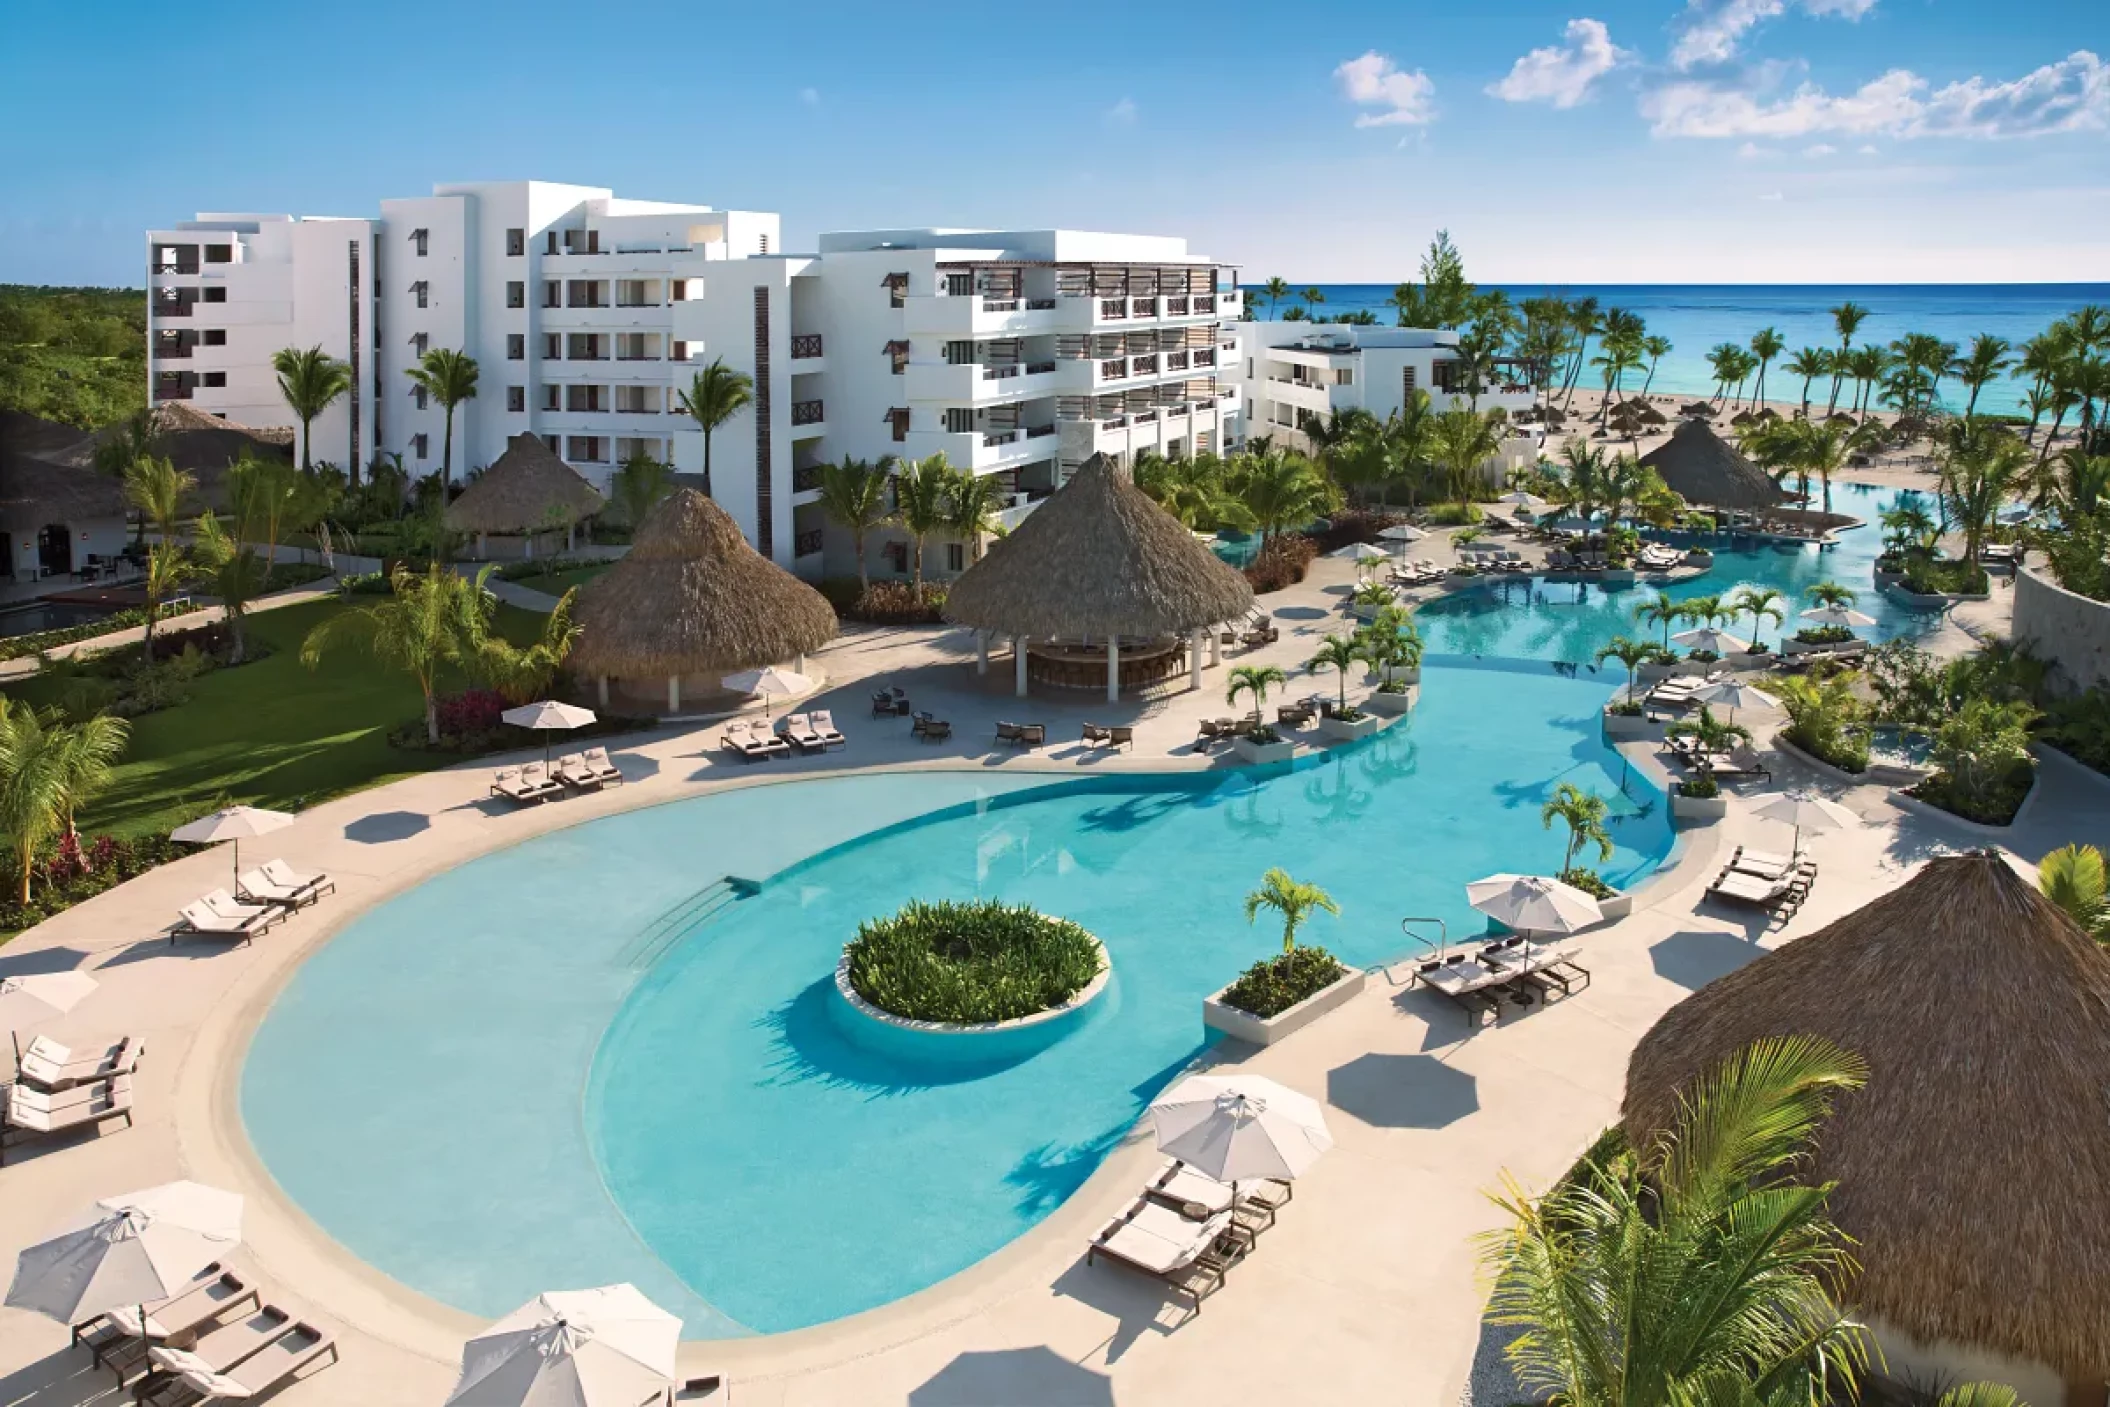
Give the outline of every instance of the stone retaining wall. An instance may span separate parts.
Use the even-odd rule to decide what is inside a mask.
[[[2054,681],[2062,688],[2077,691],[2110,683],[2110,604],[2073,593],[2057,585],[2042,569],[2025,565],[2017,571],[2014,588],[2012,639],[2052,665]]]

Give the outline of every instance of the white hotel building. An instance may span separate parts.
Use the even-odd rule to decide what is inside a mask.
[[[1252,436],[1270,435],[1289,446],[1308,449],[1309,441],[1301,428],[1309,417],[1324,421],[1340,410],[1364,409],[1381,421],[1398,412],[1415,390],[1426,391],[1436,412],[1469,402],[1457,357],[1459,334],[1454,331],[1297,322],[1268,321],[1240,324],[1238,375],[1247,412],[1247,432]],[[1513,414],[1530,408],[1535,398],[1519,365],[1502,358],[1476,401],[1480,410],[1499,408]]]
[[[889,230],[822,235],[816,253],[783,253],[776,215],[615,198],[607,189],[530,182],[439,185],[430,197],[385,201],[374,220],[215,213],[149,233],[151,395],[257,426],[289,423],[269,360],[279,348],[318,346],[353,367],[355,389],[315,423],[314,458],[364,467],[380,453],[399,454],[413,475],[439,470],[444,417],[403,375],[428,348],[463,348],[480,363],[479,395],[456,411],[456,471],[496,461],[511,435],[536,433],[597,484],[637,453],[701,472],[703,433],[678,408],[679,392],[713,358],[754,378],[754,404],[712,435],[712,492],[766,556],[807,576],[855,571],[845,535],[824,532],[815,472],[821,462],[944,453],[955,466],[1003,477],[1021,514],[1093,452],[1202,451],[1239,443],[1241,402],[1233,366],[1238,306],[1221,266],[1189,254],[1182,239],[1060,231]],[[881,542],[875,564],[883,568],[906,547]]]

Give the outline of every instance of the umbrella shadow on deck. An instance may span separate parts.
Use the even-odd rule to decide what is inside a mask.
[[[1327,1103],[1378,1129],[1439,1129],[1450,1125],[1480,1110],[1476,1078],[1426,1054],[1405,1055],[1368,1053],[1331,1070],[1327,1073]]]
[[[0,1402],[10,1407],[84,1407],[91,1403],[124,1401],[125,1395],[85,1353],[68,1347],[0,1378]]]
[[[61,945],[43,949],[15,951],[10,948],[0,948],[0,979],[74,971],[91,955],[87,950]]]
[[[1064,1358],[1044,1345],[1027,1348],[962,1352],[907,1396],[912,1407],[980,1407],[994,1403],[1030,1403],[1040,1407],[1112,1407],[1115,1400],[1109,1377]]]
[[[1754,935],[1744,938],[1717,930],[1688,930],[1673,933],[1648,949],[1656,974],[1689,990],[1695,991],[1736,970],[1769,951],[1756,943]]]
[[[399,810],[370,814],[347,823],[343,829],[344,838],[361,844],[377,845],[409,839],[431,828],[431,818],[425,814]]]

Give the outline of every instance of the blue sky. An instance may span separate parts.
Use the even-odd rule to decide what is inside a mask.
[[[12,0],[0,49],[0,282],[140,283],[143,229],[209,208],[357,214],[440,181],[528,176],[607,185],[626,195],[781,211],[793,249],[822,229],[919,223],[1082,227],[1180,234],[1254,278],[1388,282],[1408,275],[1432,231],[1447,226],[1484,282],[2110,281],[2110,29],[2100,0],[1487,0],[1483,3],[1123,4],[884,6],[862,3],[654,6],[370,0],[348,7],[230,0],[192,12],[122,0]]]

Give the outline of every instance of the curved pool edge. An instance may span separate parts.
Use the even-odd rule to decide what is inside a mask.
[[[487,1321],[434,1299],[380,1270],[340,1243],[279,1186],[250,1141],[241,1114],[241,1078],[253,1039],[275,1001],[306,961],[373,908],[457,866],[587,822],[736,789],[846,776],[921,772],[988,773],[988,763],[956,756],[917,761],[803,769],[788,774],[637,783],[560,807],[508,813],[449,848],[392,874],[340,883],[339,904],[296,942],[264,942],[261,956],[200,1025],[178,1073],[175,1130],[187,1171],[253,1198],[247,1253],[275,1282],[302,1286],[301,1299],[387,1343],[439,1363],[457,1363],[461,1344]],[[1151,1150],[1139,1127],[1129,1131],[1076,1191],[1033,1226],[979,1261],[892,1302],[821,1324],[746,1338],[683,1340],[683,1371],[717,1371],[729,1364],[789,1373],[827,1366],[897,1345],[985,1311],[999,1301],[1047,1286],[1052,1274],[1074,1261],[1085,1238],[1124,1204],[1150,1160]],[[1134,759],[1081,776],[1073,765],[1054,758],[1008,757],[999,773],[1027,773],[1046,781],[1017,789],[1019,797],[1054,787],[1167,777],[1201,787],[1326,765],[1332,754],[1357,752],[1375,739],[1313,749],[1289,762],[1251,768],[1218,757]],[[1685,871],[1694,856],[1681,844],[1664,857],[1643,888],[1663,895],[1672,870]],[[315,809],[370,813],[409,779]],[[1212,1048],[1198,1056],[1193,1069],[1232,1063]],[[795,871],[810,857],[783,865],[771,878]],[[482,771],[486,760],[446,771]]]

